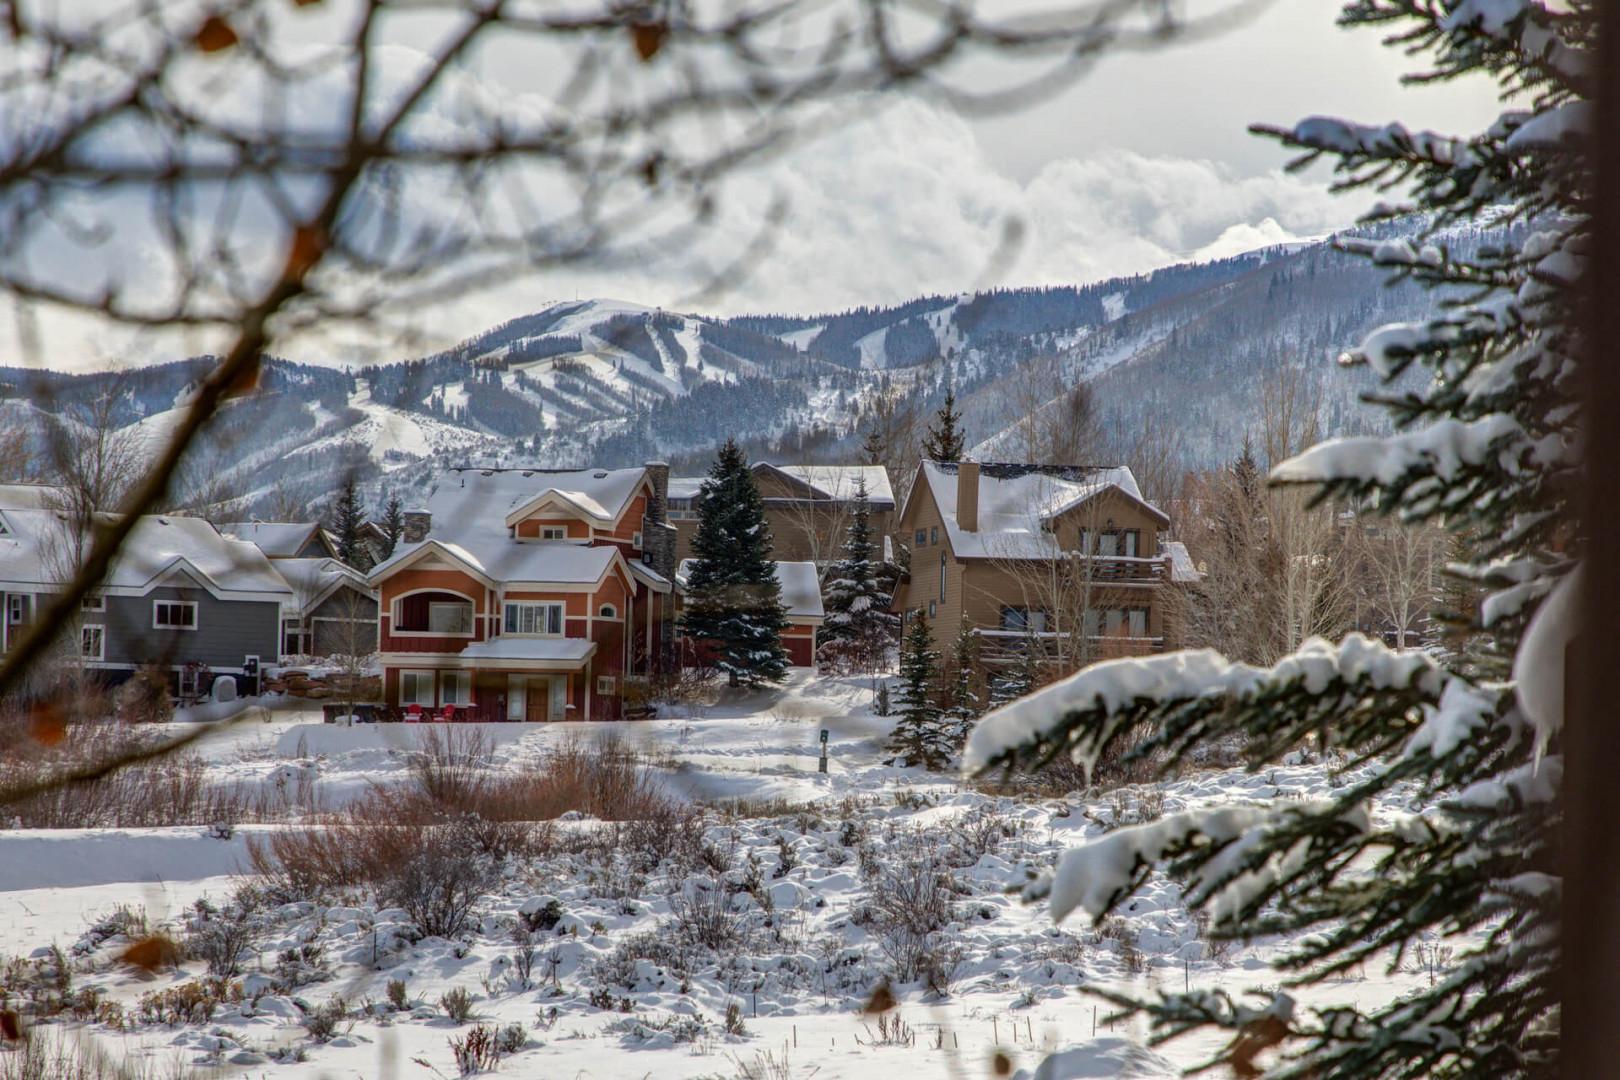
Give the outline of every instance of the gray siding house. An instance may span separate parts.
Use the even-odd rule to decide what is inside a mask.
[[[282,611],[281,650],[282,656],[364,656],[378,651],[378,595],[363,575],[334,559],[274,559],[273,566],[290,587],[294,597]]]
[[[82,603],[77,622],[77,662],[109,682],[121,681],[139,667],[155,666],[172,672],[177,693],[207,693],[210,675],[246,675],[279,657],[282,608],[293,600],[292,591],[256,545],[223,536],[207,522],[196,518],[149,515],[138,522],[102,584]],[[70,516],[55,509],[0,506],[0,600],[5,612],[0,648],[7,650],[50,603],[50,595],[72,576],[83,541],[76,537]],[[62,654],[74,657],[71,629]]]

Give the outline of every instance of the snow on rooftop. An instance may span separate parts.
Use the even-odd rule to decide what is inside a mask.
[[[956,464],[923,462],[924,477],[943,518],[954,551],[958,557],[1042,559],[1055,557],[1061,552],[1054,537],[1042,529],[1044,523],[1078,506],[1112,486],[1162,516],[1162,512],[1144,501],[1131,469],[1125,466],[1090,468],[1045,467],[983,463],[979,483],[978,529],[970,533],[960,528],[957,518],[958,473]]]
[[[894,496],[886,468],[880,465],[791,465],[760,463],[754,466],[754,470],[773,469],[808,485],[829,498],[842,500],[855,499],[860,480],[864,480],[869,501],[878,504],[886,503],[893,506]]]
[[[320,527],[317,522],[267,522],[251,521],[222,523],[219,527],[220,532],[241,540],[253,543],[270,558],[290,558],[298,555]]]
[[[322,599],[338,582],[347,581],[368,594],[375,595],[366,582],[365,577],[334,558],[321,557],[280,559],[273,562],[273,568],[286,582],[294,594],[294,602],[301,611]]]
[[[156,584],[172,570],[193,571],[203,579],[199,583],[223,592],[262,593],[268,598],[290,598],[291,590],[256,545],[224,536],[205,520],[178,516],[150,515],[140,518],[116,556],[102,587],[144,590]],[[54,510],[6,509],[7,534],[0,538],[0,581],[48,586],[64,581],[71,573],[68,518]]]
[[[485,660],[514,660],[547,661],[563,663],[579,663],[589,658],[596,650],[596,643],[583,638],[537,638],[512,635],[503,635],[489,640],[468,645],[460,654],[462,658]]]
[[[1197,569],[1185,544],[1180,541],[1165,541],[1160,546],[1163,553],[1170,561],[1171,581],[1178,583],[1196,582],[1203,579],[1203,574]]]
[[[425,548],[437,548],[454,560],[493,581],[591,584],[600,580],[618,553],[615,545],[586,545],[569,541],[515,541],[499,526],[493,535],[471,531],[457,533],[458,541],[442,539],[436,535],[420,543],[400,545],[393,556],[371,570],[373,581]]]

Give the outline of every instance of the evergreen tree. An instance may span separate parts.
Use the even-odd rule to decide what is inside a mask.
[[[361,531],[364,521],[364,513],[353,477],[351,473],[346,478],[330,516],[328,527],[336,539],[338,557],[346,564],[357,568],[366,556],[361,540]]]
[[[824,601],[827,612],[823,634],[827,640],[853,643],[871,667],[881,663],[894,639],[899,617],[889,610],[891,599],[883,566],[875,560],[868,493],[863,479],[858,482],[841,558],[830,566],[824,590]]]
[[[899,662],[899,689],[896,712],[899,718],[888,742],[889,750],[910,765],[922,765],[934,771],[946,768],[956,755],[958,747],[952,745],[937,699],[940,656],[934,647],[926,617],[919,613],[913,620],[905,635]]]
[[[953,757],[960,752],[974,723],[984,711],[978,687],[981,672],[980,639],[964,617],[954,643],[944,696],[945,700],[944,718],[947,737],[952,747]]]
[[[693,563],[688,577],[682,627],[689,638],[709,643],[716,653],[718,666],[732,686],[777,682],[785,677],[789,661],[779,637],[787,625],[763,503],[745,457],[733,438],[726,440],[698,495],[699,526],[692,543]]]
[[[876,716],[885,717],[891,715],[892,708],[887,680],[879,683],[874,708]]]
[[[403,513],[402,504],[396,494],[391,494],[385,503],[382,520],[380,523],[384,536],[381,558],[386,559],[392,556],[404,531]]]
[[[1159,1035],[1227,1033],[1233,1067],[1263,1047],[1276,1058],[1270,1075],[1296,1077],[1559,1076],[1561,677],[1557,658],[1572,639],[1580,532],[1567,501],[1579,487],[1577,360],[1588,352],[1579,293],[1591,245],[1591,164],[1583,137],[1594,31],[1589,6],[1358,0],[1344,9],[1345,24],[1376,24],[1391,43],[1433,53],[1432,78],[1487,74],[1513,94],[1513,107],[1467,140],[1317,117],[1269,134],[1304,153],[1298,163],[1334,158],[1342,187],[1394,187],[1370,218],[1397,221],[1379,237],[1341,239],[1340,246],[1437,292],[1426,322],[1376,330],[1344,358],[1399,386],[1378,399],[1393,411],[1397,434],[1333,439],[1274,467],[1272,482],[1314,485],[1318,494],[1417,521],[1440,519],[1471,540],[1469,573],[1491,591],[1498,661],[1477,672],[1352,634],[1341,645],[1315,639],[1269,669],[1233,664],[1208,651],[1096,665],[979,722],[964,756],[967,767],[1032,766],[1066,753],[1090,768],[1104,752],[1173,770],[1210,745],[1240,743],[1260,769],[1329,726],[1338,745],[1356,748],[1343,784],[1320,802],[1231,806],[1180,813],[1065,856],[1062,879],[1042,878],[1025,895],[1050,897],[1056,918],[1080,908],[1097,919],[1130,898],[1159,864],[1183,883],[1186,903],[1211,910],[1213,934],[1242,939],[1284,934],[1294,942],[1280,961],[1293,983],[1318,987],[1327,1001],[1308,1009],[1275,985],[1240,1003],[1224,991],[1163,994],[1152,1001],[1105,993],[1129,1012],[1146,1012]],[[1332,979],[1367,962],[1399,961],[1418,942],[1456,943],[1449,973],[1387,1001],[1331,1001]],[[1424,811],[1391,819],[1370,813],[1373,800],[1401,804],[1421,792]]]
[[[929,460],[943,462],[959,462],[965,451],[965,438],[960,426],[961,415],[955,408],[954,386],[946,390],[945,401],[938,411],[925,436],[924,445],[924,457]]]
[[[1015,664],[998,672],[989,685],[989,703],[993,709],[1029,695],[1045,683],[1040,656],[1041,646],[1037,639],[1030,637],[1025,641]]]
[[[879,465],[884,463],[887,447],[886,442],[881,433],[875,428],[867,432],[862,444],[862,454],[864,462],[869,465]]]

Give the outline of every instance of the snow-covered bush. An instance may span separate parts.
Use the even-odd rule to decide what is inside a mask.
[[[460,933],[477,902],[493,888],[499,879],[497,865],[488,855],[467,848],[457,834],[448,830],[430,830],[419,837],[415,851],[379,884],[379,896],[383,903],[404,909],[423,935],[452,938]]]

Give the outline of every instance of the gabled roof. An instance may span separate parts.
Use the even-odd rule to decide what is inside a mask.
[[[760,462],[751,467],[755,473],[773,472],[806,489],[807,496],[838,500],[853,500],[856,496],[860,481],[864,480],[869,501],[875,506],[894,506],[893,491],[886,468],[880,465],[782,465]]]
[[[1139,506],[1166,526],[1169,517],[1144,499],[1129,467],[1036,466],[1016,463],[981,463],[979,484],[978,529],[971,532],[961,529],[957,519],[958,465],[926,461],[919,466],[920,475],[901,513],[902,518],[924,484],[941,513],[953,552],[960,558],[1049,559],[1061,553],[1055,539],[1042,525],[1071,512],[1097,496],[1111,491]]]
[[[336,555],[335,547],[318,522],[271,522],[249,521],[223,523],[219,525],[219,532],[256,544],[268,557],[276,559],[300,557],[304,549],[313,538],[320,536],[330,555]]]
[[[256,545],[224,536],[203,519],[150,514],[141,518],[116,556],[101,589],[138,595],[158,586],[174,574],[184,574],[217,597],[290,600],[293,592]],[[56,510],[5,509],[8,533],[0,538],[0,582],[51,590],[72,575],[72,545],[70,517]]]
[[[776,577],[781,588],[781,600],[790,619],[820,619],[825,616],[819,576],[815,563],[807,561],[777,561],[776,565]],[[677,584],[684,592],[694,559],[681,560],[676,573]]]
[[[443,534],[447,527],[453,528],[457,541],[470,531],[489,532],[504,540],[509,527],[549,502],[558,504],[604,528],[616,522],[648,479],[644,467],[616,469],[542,470],[452,469],[438,478],[425,508],[433,516],[434,532]]]
[[[293,606],[300,616],[306,615],[318,607],[346,583],[374,600],[377,594],[363,575],[333,558],[295,558],[275,560],[273,568],[286,582],[293,593]]]
[[[565,541],[518,542],[500,532],[492,544],[470,535],[465,543],[456,543],[431,537],[421,543],[400,545],[392,557],[374,567],[368,580],[374,584],[435,554],[461,567],[487,587],[516,582],[552,583],[568,585],[595,584],[604,578],[616,562],[628,566],[616,545],[604,544],[591,546]]]

